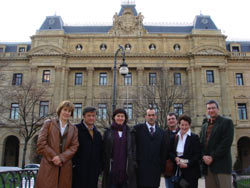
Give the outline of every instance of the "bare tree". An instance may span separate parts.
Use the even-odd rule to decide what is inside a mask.
[[[188,87],[188,83],[187,82],[183,82],[179,85],[175,85],[168,75],[165,75],[163,71],[158,71],[159,75],[157,81],[151,85],[144,86],[142,89],[142,95],[141,100],[136,100],[134,101],[135,105],[135,113],[139,116],[144,116],[145,112],[148,108],[152,108],[156,110],[157,111],[158,119],[158,123],[161,128],[165,129],[166,127],[166,116],[169,112],[174,111],[174,106],[175,104],[179,104],[181,105],[183,109],[187,108],[191,100]]]
[[[4,101],[1,108],[7,110],[4,117],[5,121],[9,122],[11,127],[12,126],[16,127],[19,133],[24,139],[24,146],[22,160],[22,167],[24,169],[27,146],[30,140],[40,129],[43,123],[43,120],[48,117],[54,115],[54,112],[46,114],[39,114],[39,108],[40,102],[47,98],[45,88],[35,86],[31,80],[30,82],[21,84],[23,85],[12,87],[11,90],[6,90],[3,97]],[[10,117],[6,116],[11,110],[11,104],[9,103],[14,103],[18,104],[17,117],[13,119]]]

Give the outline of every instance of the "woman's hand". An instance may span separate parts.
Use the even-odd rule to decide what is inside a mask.
[[[57,166],[62,166],[62,162],[59,156],[54,156],[52,160],[53,163]]]
[[[180,163],[180,159],[181,158],[177,157],[175,159],[177,165],[181,164]]]
[[[179,166],[181,168],[187,168],[187,164],[183,163],[180,163]]]

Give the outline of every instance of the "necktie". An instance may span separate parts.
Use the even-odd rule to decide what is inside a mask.
[[[150,127],[150,134],[153,135],[154,133],[154,128],[152,127]]]

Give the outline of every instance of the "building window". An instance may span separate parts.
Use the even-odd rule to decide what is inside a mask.
[[[183,104],[177,103],[175,104],[174,105],[174,112],[179,116],[183,114]]]
[[[4,52],[4,48],[0,48],[0,52]]]
[[[156,45],[154,44],[150,44],[149,47],[149,49],[153,51],[156,50]]]
[[[74,109],[73,118],[76,119],[81,119],[82,117],[82,104],[80,103],[75,103],[74,105]]]
[[[99,85],[107,85],[107,73],[100,73],[99,81]]]
[[[50,81],[50,70],[45,70],[43,71],[43,75],[42,82],[45,83],[49,83]]]
[[[39,115],[40,117],[44,117],[48,115],[49,103],[48,101],[41,101],[40,104]]]
[[[81,51],[83,48],[84,47],[80,44],[77,44],[75,48],[76,48],[77,51]]]
[[[124,85],[132,85],[132,75],[133,74],[129,73],[125,75],[124,78]]]
[[[214,83],[214,74],[213,70],[207,70],[206,73],[207,83]]]
[[[100,46],[100,50],[105,51],[107,49],[107,45],[105,44],[101,44]]]
[[[18,52],[25,52],[25,47],[19,47]]]
[[[23,74],[21,73],[14,73],[13,76],[12,85],[22,85],[22,80]]]
[[[241,73],[236,73],[236,85],[241,85],[239,86],[244,85],[243,78],[243,74]]]
[[[132,104],[129,103],[127,104],[128,103],[124,104],[124,109],[127,113],[129,121],[130,120],[133,118],[133,109]]]
[[[239,103],[238,106],[238,112],[239,120],[246,120],[247,118],[247,108],[245,103]]]
[[[156,73],[149,73],[149,85],[155,85],[156,83]]]
[[[239,52],[240,50],[239,51],[239,46],[232,46],[232,52]]]
[[[174,73],[174,85],[181,85],[181,73]]]
[[[126,51],[130,51],[132,47],[131,44],[125,44],[125,49]]]
[[[180,46],[179,44],[175,44],[173,47],[173,48],[175,51],[179,51],[181,47]]]
[[[75,73],[75,85],[82,85],[82,73]]]
[[[101,120],[106,120],[107,118],[107,105],[103,103],[102,104],[98,104],[98,119]]]
[[[17,120],[19,116],[19,104],[17,103],[12,103],[11,106],[10,119],[15,120]]]

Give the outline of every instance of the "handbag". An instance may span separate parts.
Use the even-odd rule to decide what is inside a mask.
[[[189,185],[188,181],[183,178],[180,174],[180,170],[178,166],[175,174],[175,175],[171,177],[171,181],[175,186],[183,188],[187,188]]]
[[[169,158],[166,162],[165,166],[164,175],[165,176],[173,176],[174,174],[174,164]]]

